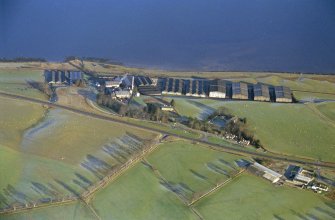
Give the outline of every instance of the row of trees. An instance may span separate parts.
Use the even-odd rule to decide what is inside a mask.
[[[245,140],[249,141],[254,146],[258,148],[262,147],[260,141],[254,137],[252,133],[247,128],[247,118],[239,118],[232,115],[224,108],[220,108],[212,114],[208,116],[205,120],[200,120],[194,117],[189,117],[182,121],[183,124],[193,129],[220,135],[227,135],[225,134],[235,135],[235,140],[240,141]],[[109,95],[99,94],[97,100],[98,104],[110,108],[114,111],[123,116],[144,119],[154,121],[158,121],[166,123],[170,120],[174,121],[181,116],[171,113],[164,111],[162,111],[159,105],[155,103],[148,103],[146,107],[136,107],[127,105],[118,101],[114,99]],[[212,123],[211,124],[211,120],[218,116],[224,116],[227,121],[226,125],[222,128]],[[170,103],[173,107],[175,104],[174,99]]]
[[[65,56],[64,62],[69,62],[77,59],[77,60],[93,62],[100,63],[112,64],[119,65],[124,65],[120,62],[114,61],[110,59],[106,58],[92,57],[83,57],[71,56],[67,56],[66,58]]]
[[[149,120],[156,121],[160,121],[164,123],[167,123],[169,119],[169,113],[161,110],[160,106],[153,103],[148,103],[146,107],[136,107],[128,105],[117,100],[112,98],[110,95],[102,94],[104,93],[99,93],[97,97],[97,102],[98,104],[109,108],[120,115],[129,117]]]
[[[47,60],[43,58],[39,58],[25,57],[18,57],[10,59],[8,58],[0,58],[0,62],[47,62]]]
[[[200,120],[196,118],[191,117],[187,118],[186,122],[184,122],[185,125],[193,129],[200,130],[211,133],[223,135],[227,134],[231,134],[236,136],[236,140],[240,141],[245,140],[250,141],[251,144],[258,148],[262,147],[260,141],[254,137],[252,133],[247,128],[247,118],[239,118],[230,114],[224,107],[220,108],[210,115],[204,120]],[[218,116],[224,116],[227,122],[223,129],[209,122],[213,119]]]
[[[53,94],[54,92],[54,88],[50,85],[49,84],[44,82],[43,84],[43,82],[31,81],[27,81],[28,84],[35,89],[36,89],[45,94],[50,98]]]

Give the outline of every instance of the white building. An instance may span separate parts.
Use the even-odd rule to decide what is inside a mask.
[[[218,98],[225,98],[226,96],[226,85],[224,81],[222,80],[215,80],[210,86],[209,97]]]
[[[273,183],[275,183],[279,181],[282,176],[282,175],[262,165],[256,162],[252,165],[252,166],[258,170],[263,172],[263,175],[262,176],[266,179],[270,180]]]
[[[105,83],[105,87],[108,88],[118,88],[120,86],[121,82],[122,81],[117,80],[114,80],[110,81],[106,81]]]
[[[121,99],[126,98],[130,98],[132,93],[130,92],[132,91],[126,90],[118,90],[120,91],[116,91],[112,94],[114,94],[116,98],[120,98]]]

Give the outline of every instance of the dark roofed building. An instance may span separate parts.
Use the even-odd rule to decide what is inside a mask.
[[[209,88],[209,97],[220,98],[225,98],[226,96],[226,85],[225,81],[221,80],[213,80],[210,85]]]
[[[83,78],[83,76],[82,72],[78,71],[70,71],[68,72],[68,76],[69,84],[75,83],[74,82],[77,80],[79,80]]]
[[[235,99],[240,99],[247,100],[248,98],[248,85],[246,83],[240,82],[233,82],[232,85],[232,98]]]
[[[292,96],[290,88],[282,86],[275,86],[275,94],[276,102],[285,102],[289,103],[292,102]]]
[[[254,100],[257,101],[270,101],[270,95],[268,86],[261,84],[257,84],[253,86],[254,96]]]

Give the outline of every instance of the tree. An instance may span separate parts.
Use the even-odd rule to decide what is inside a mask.
[[[170,101],[170,105],[173,107],[175,107],[175,100],[173,99]]]

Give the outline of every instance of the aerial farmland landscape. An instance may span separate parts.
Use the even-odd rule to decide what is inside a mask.
[[[96,1],[56,1],[44,0],[10,1],[0,0],[0,220],[55,219],[140,219],[147,220],[168,219],[216,220],[223,219],[296,219],[300,220],[335,219],[335,43],[335,4],[329,1],[246,1],[216,0],[207,2],[197,1]]]

